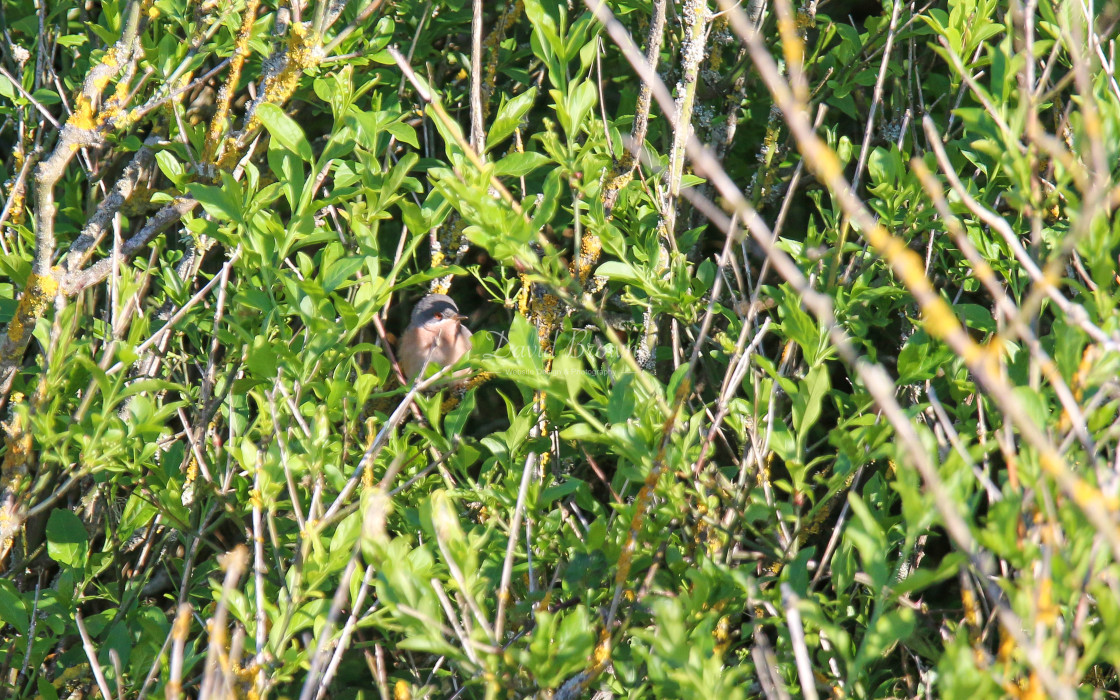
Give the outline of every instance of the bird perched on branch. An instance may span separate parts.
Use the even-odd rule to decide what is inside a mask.
[[[416,377],[421,375],[429,363],[442,367],[455,364],[471,347],[471,331],[461,324],[467,317],[460,314],[457,305],[449,296],[442,294],[431,294],[419,300],[413,309],[410,322],[398,345],[398,361],[407,380],[411,383]],[[470,372],[465,368],[456,372],[456,376],[462,376]]]

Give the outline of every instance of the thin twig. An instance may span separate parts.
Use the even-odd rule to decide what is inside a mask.
[[[140,355],[152,345],[159,342],[172,331],[176,323],[192,308],[207,295],[212,288],[220,283],[223,275],[219,274],[215,276],[177,311],[156,333],[136,347],[135,354]],[[231,267],[241,255],[241,249],[239,245],[233,252],[224,267]],[[113,374],[125,368],[126,363],[118,362],[107,370],[107,374]]]
[[[519,538],[521,520],[523,516],[529,483],[535,470],[538,456],[536,452],[530,452],[527,456],[524,463],[517,501],[510,522],[507,544],[498,593],[498,604],[494,627],[494,638],[498,644],[502,644],[506,610],[508,604],[510,583],[512,578],[513,563],[514,555]],[[533,432],[538,431],[539,425],[534,425]],[[531,543],[527,542],[526,546],[530,547]]]
[[[817,700],[818,696],[815,682],[798,607],[800,601],[789,584],[784,581],[780,587],[782,602],[785,612],[799,678],[803,694],[806,700]]]
[[[97,657],[97,652],[87,631],[85,626],[83,617],[79,611],[75,611],[75,622],[79,632],[82,642],[82,646],[90,665],[90,667],[103,697],[107,700],[113,697],[110,691],[105,677]]]
[[[483,4],[482,0],[473,0],[472,5],[471,79],[470,88],[471,144],[477,153],[483,154],[485,146],[485,138],[483,120],[483,109],[481,93],[482,67],[482,19]]]

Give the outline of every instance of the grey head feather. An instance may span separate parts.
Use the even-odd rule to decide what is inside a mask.
[[[459,317],[459,311],[457,305],[449,296],[442,294],[429,294],[417,302],[412,311],[410,324],[414,326],[424,325],[435,320]]]

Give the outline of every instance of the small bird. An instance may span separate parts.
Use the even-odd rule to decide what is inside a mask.
[[[429,363],[442,367],[455,364],[471,347],[471,331],[461,324],[467,317],[460,314],[457,305],[449,296],[442,294],[430,294],[418,301],[413,309],[410,322],[398,345],[398,361],[405,376],[410,383],[421,374]],[[457,372],[455,376],[462,376],[470,372],[465,368]]]

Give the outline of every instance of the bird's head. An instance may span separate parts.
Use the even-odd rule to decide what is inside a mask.
[[[425,326],[436,325],[446,321],[455,321],[460,322],[468,318],[459,313],[458,307],[449,296],[442,294],[431,294],[419,300],[412,311],[410,324],[414,326]]]

